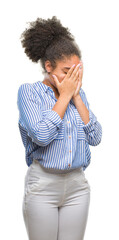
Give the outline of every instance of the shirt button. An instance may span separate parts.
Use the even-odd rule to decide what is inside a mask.
[[[71,167],[71,164],[68,164],[68,167]]]
[[[68,137],[71,138],[71,136]]]
[[[68,151],[71,152],[71,150]]]

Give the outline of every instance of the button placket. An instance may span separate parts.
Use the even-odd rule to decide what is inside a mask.
[[[68,160],[68,168],[71,168],[72,158],[71,160],[72,156],[72,153],[71,155],[72,151],[71,148],[72,150],[72,144],[71,131],[71,123],[68,119],[67,121],[67,123],[68,127],[67,125],[68,131],[68,137],[69,141],[68,142],[69,148],[69,152],[68,157],[69,155]]]

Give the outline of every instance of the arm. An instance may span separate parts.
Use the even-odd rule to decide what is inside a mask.
[[[46,111],[42,111],[42,103],[39,96],[37,100],[37,96],[36,94],[30,85],[31,84],[24,84],[22,85],[21,85],[18,91],[18,97],[17,102],[20,115],[21,118],[23,122],[26,127],[28,134],[28,136],[32,138],[32,141],[39,145],[40,146],[45,146],[55,139],[58,134],[58,130],[62,121],[60,117],[57,112],[51,109]],[[60,105],[62,100],[60,97],[59,102],[59,107]]]
[[[72,97],[67,96],[63,94],[59,96],[58,100],[52,109],[53,111],[57,112],[57,113],[60,117],[62,120],[65,113],[67,107],[71,98]]]
[[[96,117],[93,113],[89,107],[89,103],[88,102],[85,94],[83,90],[82,91],[81,97],[80,95],[78,95],[72,99],[84,123],[83,129],[84,129],[87,139],[89,144],[94,146],[98,145],[101,141],[102,135],[102,128],[99,122],[98,122]]]
[[[17,102],[20,115],[21,118],[23,123],[27,130],[28,134],[28,136],[32,138],[32,141],[39,145],[40,146],[45,146],[55,139],[58,134],[58,130],[60,127],[61,122],[62,124],[62,119],[66,110],[67,106],[75,91],[77,86],[78,78],[79,64],[74,70],[74,65],[73,65],[68,72],[66,76],[60,84],[56,76],[54,75],[55,80],[54,81],[60,95],[58,100],[52,109],[46,111],[42,111],[42,103],[39,96],[37,95],[36,94],[34,90],[30,84],[25,84],[21,85],[18,91],[18,97]]]
[[[89,116],[89,111],[82,100],[80,95],[77,95],[73,100],[74,103],[81,117],[81,118],[85,125],[90,121]]]

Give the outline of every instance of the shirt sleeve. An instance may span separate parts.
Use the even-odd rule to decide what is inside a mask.
[[[30,84],[25,83],[20,86],[18,92],[17,104],[18,106],[20,117],[21,118],[23,123],[27,130],[28,134],[28,136],[32,138],[32,141],[39,145],[40,146],[45,146],[55,139],[58,134],[58,130],[62,121],[60,117],[57,112],[53,111],[52,109],[44,111],[44,109],[42,112],[42,103],[40,97],[41,96],[36,95],[35,91],[34,90]]]
[[[83,90],[83,94],[82,99],[85,105],[89,111],[89,118],[90,120],[86,125],[84,124],[83,128],[86,135],[86,137],[88,141],[89,144],[94,146],[98,145],[101,141],[102,137],[102,128],[101,124],[97,121],[97,118],[92,111],[89,106],[85,92]]]

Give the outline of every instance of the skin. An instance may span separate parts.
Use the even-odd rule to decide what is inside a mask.
[[[66,79],[68,85],[70,81],[70,85],[72,80],[72,74],[74,80],[74,75],[77,76],[76,79],[76,87],[72,97],[74,103],[81,118],[85,125],[90,121],[89,116],[89,110],[88,110],[83,102],[79,93],[79,91],[82,85],[83,68],[83,64],[79,58],[75,55],[72,56],[67,58],[65,56],[65,59],[61,61],[61,60],[56,62],[57,64],[55,69],[52,68],[50,61],[46,61],[45,64],[46,71],[50,73],[49,74],[48,78],[44,79],[43,83],[51,87],[53,90],[55,94],[55,97],[58,99],[54,106],[52,110],[56,111],[62,119],[63,119],[65,112],[70,100],[70,96],[69,96],[65,94],[59,94],[58,90],[55,83],[56,83],[56,78],[58,83],[59,84],[63,84]],[[67,76],[70,75],[69,72],[71,73],[71,77],[68,79],[70,79],[68,82]],[[80,63],[82,67],[81,69],[79,69],[78,64]],[[79,71],[78,75],[73,74],[76,73]],[[54,79],[52,75],[56,76],[55,77],[55,82]],[[75,63],[75,67],[74,68],[72,67]],[[65,68],[67,67],[68,69]],[[66,87],[66,82],[65,85]]]
[[[78,72],[79,72],[78,77],[78,81],[77,88],[72,98],[74,99],[79,93],[80,87],[82,86],[83,68],[83,64],[81,60],[80,60],[78,56],[74,55],[70,56],[72,57],[66,57],[62,60],[57,60],[56,63],[56,67],[57,68],[53,69],[49,60],[46,61],[45,64],[46,71],[48,72],[48,78],[45,78],[43,82],[45,84],[51,87],[53,90],[55,94],[55,96],[58,100],[59,95],[60,95],[57,88],[55,83],[54,78],[52,75],[55,75],[60,84],[63,81],[67,74],[70,68],[75,64],[74,70],[79,63],[82,67],[81,70],[79,67]]]

